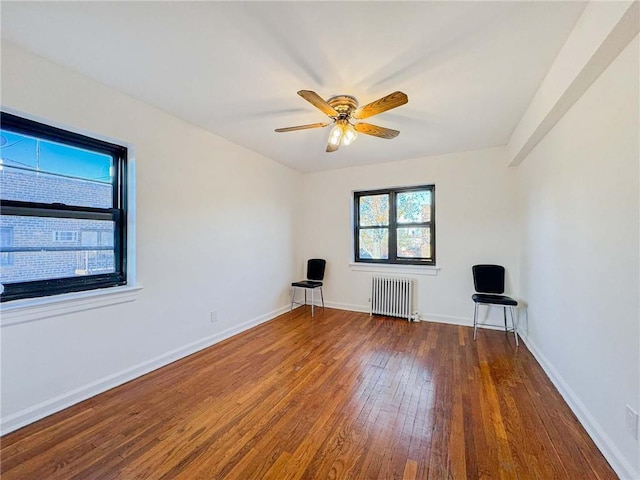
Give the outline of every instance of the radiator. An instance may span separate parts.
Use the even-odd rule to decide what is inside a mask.
[[[370,315],[375,314],[405,318],[410,321],[412,317],[411,313],[412,305],[412,278],[386,277],[373,276],[372,281],[371,310]]]

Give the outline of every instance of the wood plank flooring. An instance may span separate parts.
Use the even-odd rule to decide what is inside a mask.
[[[0,471],[2,480],[23,479],[191,479],[495,479],[613,479],[617,477],[524,345],[515,348],[512,335],[482,329],[474,343],[471,328],[431,323],[409,323],[402,320],[328,309],[311,318],[309,310],[299,309],[161,369],[2,437]]]

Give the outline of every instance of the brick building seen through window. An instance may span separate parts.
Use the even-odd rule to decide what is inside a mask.
[[[0,228],[2,232],[2,247],[18,246],[25,247],[39,247],[47,250],[38,254],[31,252],[2,252],[0,278],[3,283],[29,281],[44,278],[62,278],[72,276],[114,272],[114,256],[112,250],[99,251],[93,250],[72,251],[68,248],[83,247],[113,247],[113,222],[87,220],[1,215],[0,220]],[[4,165],[2,172],[3,197],[13,196],[36,202],[40,197],[39,189],[52,188],[70,195],[75,195],[75,199],[84,197],[96,199],[100,202],[107,202],[111,195],[111,185],[83,180],[79,181],[47,174],[16,170]]]

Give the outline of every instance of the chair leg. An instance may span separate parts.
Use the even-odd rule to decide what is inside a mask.
[[[475,303],[474,310],[474,324],[473,339],[476,340],[477,326],[478,306],[479,306],[478,303]]]
[[[519,345],[518,339],[517,322],[516,317],[514,314],[514,307],[512,306],[511,305],[510,310],[512,320],[512,324],[514,333],[516,347],[520,346]]]
[[[322,304],[322,308],[324,309],[324,307],[323,292],[322,287],[320,287],[320,291]]]
[[[507,322],[507,315],[506,310],[507,312],[507,307],[505,306],[503,307],[504,323],[505,333],[509,332],[508,331]]]
[[[315,288],[312,288],[311,291],[311,308],[312,318],[314,315],[314,302],[315,304],[314,298],[314,294]]]
[[[296,289],[296,287],[293,287],[292,291],[291,302],[290,312],[292,312],[294,301]]]

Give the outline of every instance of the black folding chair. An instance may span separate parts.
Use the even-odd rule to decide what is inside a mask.
[[[513,311],[518,304],[516,300],[503,294],[505,289],[505,270],[503,266],[497,265],[476,265],[472,267],[475,291],[478,292],[471,296],[475,303],[474,318],[474,341],[476,338],[478,323],[478,311],[480,305],[495,306],[503,307],[504,323],[505,332],[514,332],[516,346],[518,346],[518,337],[516,316]],[[511,319],[512,328],[509,330],[507,326],[507,308],[509,308]]]
[[[314,299],[314,291],[319,288],[321,297],[322,307],[324,310],[324,304],[322,287],[326,264],[326,260],[322,259],[310,259],[307,263],[307,272],[306,279],[298,282],[294,282],[291,284],[293,288],[290,311],[293,311],[293,305],[307,305],[307,290],[311,289],[311,308],[312,318],[314,315],[314,308],[315,304]],[[294,301],[297,288],[304,288],[304,303]]]

